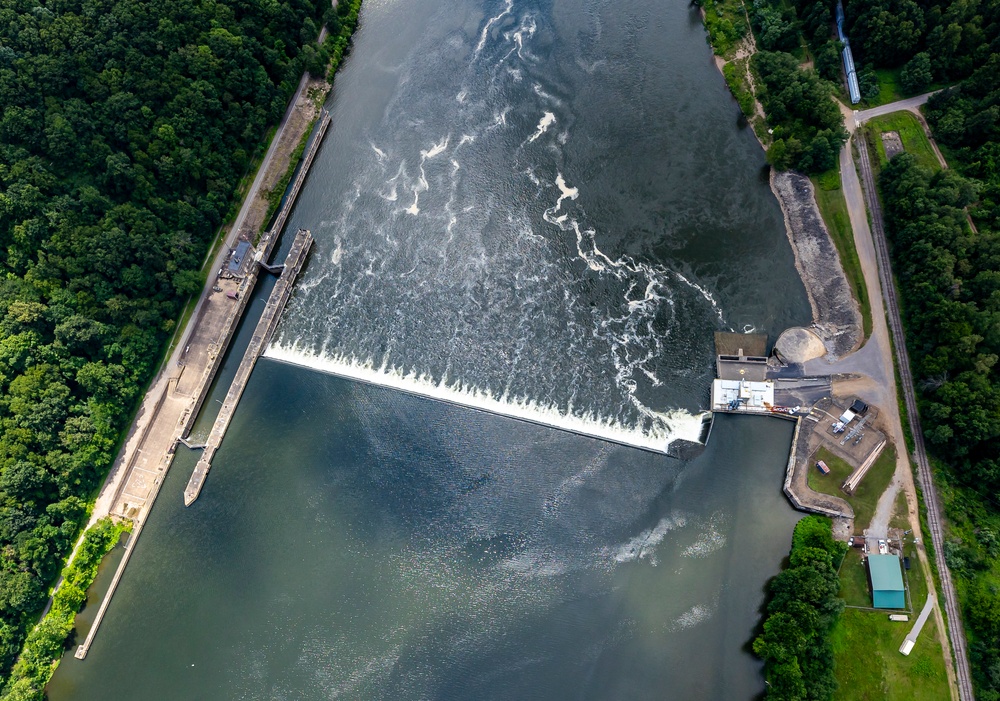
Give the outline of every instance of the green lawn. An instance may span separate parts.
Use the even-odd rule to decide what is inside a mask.
[[[817,205],[837,250],[852,292],[859,305],[863,322],[863,331],[866,338],[870,336],[872,327],[871,306],[853,236],[853,232],[841,187],[839,160],[837,167],[811,179],[814,185]]]
[[[929,618],[909,657],[897,652],[912,624],[889,622],[888,614],[848,609],[842,614],[831,635],[838,689],[835,697],[840,701],[940,701],[950,699],[950,694],[941,646],[936,637],[936,625],[933,617]]]
[[[905,657],[897,651],[926,600],[927,591],[924,575],[911,542],[903,550],[911,559],[912,569],[905,573],[914,611],[909,622],[894,623],[888,619],[888,613],[850,609],[843,612],[831,635],[838,689],[835,698],[839,701],[911,700],[922,701],[949,699],[950,695],[941,644],[937,638],[935,620],[933,616],[926,623],[910,655]],[[867,586],[867,577],[858,550],[851,548],[840,569],[841,596],[849,606],[870,606],[871,601]]]
[[[892,131],[899,132],[905,150],[915,156],[919,164],[934,170],[940,170],[940,164],[931,146],[925,131],[916,116],[909,112],[901,111],[873,118],[867,122],[868,128],[872,130],[875,136],[873,140],[877,152],[879,169],[888,163],[880,135],[885,132]]]
[[[840,584],[840,597],[844,599],[848,606],[870,607],[872,603],[868,582],[867,571],[861,559],[861,551],[857,548],[850,548],[843,561],[839,572]]]
[[[870,469],[853,495],[849,495],[842,491],[840,486],[853,470],[847,462],[834,455],[824,447],[820,448],[811,460],[807,478],[808,486],[816,491],[844,498],[851,505],[855,512],[855,530],[860,533],[871,522],[879,496],[884,492],[890,481],[895,470],[896,457],[894,448],[890,443],[885,449]],[[823,460],[832,471],[824,476],[813,466],[817,460]]]

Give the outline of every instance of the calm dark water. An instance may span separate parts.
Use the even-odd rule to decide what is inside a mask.
[[[720,418],[705,454],[689,463],[328,376],[317,376],[265,360],[258,368],[202,498],[189,510],[179,500],[193,456],[181,452],[87,661],[64,660],[49,691],[51,700],[174,699],[750,699],[763,687],[757,664],[743,649],[756,623],[763,585],[787,552],[791,527],[797,518],[779,491],[791,433],[791,423],[750,417]]]
[[[752,328],[773,333],[810,318],[778,209],[762,175],[763,157],[751,134],[737,128],[737,109],[714,66],[697,16],[684,2],[502,2],[366,0],[360,33],[330,103],[335,119],[288,227],[312,228],[317,244],[270,354],[257,368],[200,500],[185,510],[180,495],[197,455],[181,450],[87,661],[66,658],[49,688],[51,701],[317,699],[377,700],[750,699],[764,689],[758,663],[747,652],[767,579],[778,571],[797,517],[780,492],[792,425],[776,419],[721,417],[704,454],[688,462],[401,392],[400,388],[654,448],[689,434],[708,398],[714,330]],[[317,371],[364,377],[379,387]]]

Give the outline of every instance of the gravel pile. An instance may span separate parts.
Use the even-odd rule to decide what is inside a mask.
[[[807,177],[793,172],[776,172],[772,170],[771,184],[784,214],[786,229],[795,255],[796,265],[805,286],[813,314],[813,329],[823,342],[830,361],[839,358],[855,349],[862,339],[861,316],[858,305],[852,294],[835,247],[816,205],[812,184]]]

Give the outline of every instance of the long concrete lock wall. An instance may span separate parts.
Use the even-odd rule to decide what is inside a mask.
[[[216,451],[220,447],[256,362],[269,341],[292,290],[295,281],[313,241],[311,233],[307,230],[299,230],[285,261],[285,267],[268,300],[251,340],[210,433],[201,458],[195,468],[184,492],[185,505],[189,505],[197,499],[203,487]]]

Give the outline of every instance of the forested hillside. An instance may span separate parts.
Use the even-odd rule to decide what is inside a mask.
[[[903,299],[903,311],[925,437],[940,469],[949,527],[945,545],[946,560],[957,580],[970,641],[970,653],[978,700],[1000,700],[1000,72],[1000,1],[917,4],[907,0],[887,4],[875,2],[855,19],[869,58],[879,65],[912,65],[924,53],[935,80],[965,79],[931,98],[924,111],[937,141],[946,148],[952,169],[934,173],[916,165],[909,155],[896,157],[883,172],[880,183],[896,273]],[[894,7],[913,19],[911,32],[881,20]]]
[[[338,17],[322,0],[171,0],[165,3],[142,0],[6,0],[0,7],[0,528],[0,677],[9,667],[29,622],[35,619],[69,548],[85,520],[88,502],[109,468],[125,425],[159,358],[185,297],[201,287],[197,269],[212,235],[232,206],[233,194],[268,126],[278,121],[305,65],[326,67],[327,53],[303,46],[315,41],[323,14],[335,25]]]

